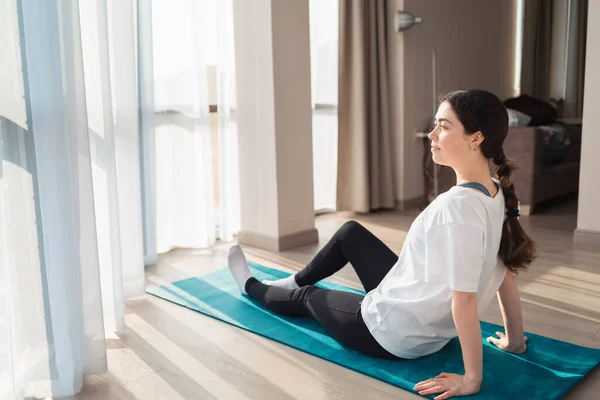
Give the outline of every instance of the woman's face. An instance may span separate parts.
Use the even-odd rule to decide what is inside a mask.
[[[444,101],[440,106],[435,117],[435,126],[428,136],[431,141],[431,150],[433,159],[435,163],[455,168],[473,157],[474,153],[479,153],[477,138],[475,135],[467,135],[462,124],[456,115],[452,107],[448,102]]]

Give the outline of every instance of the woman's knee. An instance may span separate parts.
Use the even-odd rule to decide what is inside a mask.
[[[353,234],[357,232],[362,232],[366,231],[366,227],[365,229],[361,224],[354,220],[350,220],[350,221],[345,222],[339,230],[339,233],[344,235],[344,236]]]

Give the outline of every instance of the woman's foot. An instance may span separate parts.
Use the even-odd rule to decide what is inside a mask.
[[[271,286],[279,287],[291,290],[294,289],[298,289],[299,287],[295,279],[295,275],[291,275],[287,277],[282,279],[274,280],[263,280],[262,283]]]
[[[246,283],[252,276],[247,263],[244,253],[239,245],[234,245],[229,249],[228,258],[228,267],[236,282],[242,294],[247,294],[245,288]]]

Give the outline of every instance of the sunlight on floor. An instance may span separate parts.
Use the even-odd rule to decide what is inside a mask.
[[[196,314],[177,306],[170,304],[159,298],[149,298],[149,302],[171,316],[184,325],[201,341],[207,341],[213,343],[218,350],[229,357],[233,358],[238,362],[262,377],[274,386],[282,390],[280,383],[282,379],[286,379],[281,372],[273,368],[269,361],[269,357],[265,357],[264,351],[268,350],[277,356],[285,358],[292,364],[286,374],[290,374],[299,382],[312,382],[313,387],[318,372],[303,364],[299,360],[288,355],[282,350],[282,345],[239,329],[230,331],[227,338],[214,338],[202,323],[209,317],[200,314]],[[319,396],[323,391],[310,388],[310,399],[321,399],[326,400],[326,397]],[[295,397],[293,393],[285,392],[291,398]],[[223,322],[214,320],[215,324],[223,324]],[[174,307],[178,307],[177,311]]]
[[[193,357],[141,318],[134,314],[128,314],[125,318],[127,324],[133,332],[137,334],[154,348],[158,350],[166,357],[177,362],[178,366],[193,380],[218,399],[248,399],[247,397],[232,387],[232,385],[216,374],[208,367]]]
[[[574,312],[564,309],[552,306],[532,300],[525,298],[527,297],[522,297],[521,300],[522,302],[527,303],[544,308],[550,310],[566,314],[593,322],[600,323],[600,319],[590,317]]]
[[[558,265],[536,276],[532,276],[529,280],[525,281],[520,284],[520,291],[524,294],[531,294],[541,298],[545,298],[553,302],[565,303],[566,308],[579,309],[595,313],[600,309],[600,293],[598,290],[600,283],[600,275],[581,270],[560,265]],[[593,318],[583,316],[581,317],[590,320],[597,320]],[[580,313],[574,312],[568,312],[572,315],[580,315]],[[545,306],[552,309],[558,309],[546,304]]]

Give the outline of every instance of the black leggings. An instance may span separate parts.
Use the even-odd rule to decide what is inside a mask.
[[[276,313],[296,317],[307,317],[315,320],[336,340],[343,345],[371,356],[390,359],[398,358],[381,347],[372,336],[362,318],[361,305],[364,296],[354,293],[323,289],[313,285],[319,281],[332,275],[350,262],[357,274],[366,292],[375,288],[399,259],[387,246],[356,221],[349,221],[342,226],[306,267],[294,276],[300,288],[292,290],[265,285],[253,278],[247,281],[245,288],[248,295]]]

